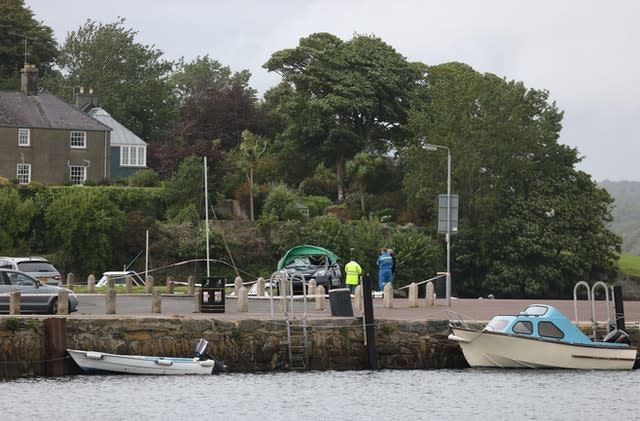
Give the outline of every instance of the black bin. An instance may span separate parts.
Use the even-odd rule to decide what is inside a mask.
[[[349,288],[342,288],[338,289],[333,289],[329,291],[329,295],[331,311],[332,316],[349,317],[353,317],[353,310],[351,300],[351,294]]]
[[[206,313],[225,313],[225,292],[226,278],[222,277],[206,277],[202,279],[201,296],[202,299],[201,312]]]

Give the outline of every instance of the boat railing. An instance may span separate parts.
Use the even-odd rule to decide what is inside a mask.
[[[578,316],[578,292],[581,286],[585,288],[587,295],[587,301],[590,307],[591,313],[591,320],[592,334],[591,338],[595,341],[597,337],[598,321],[596,310],[596,292],[598,288],[602,288],[604,291],[604,301],[607,314],[606,324],[607,334],[612,330],[612,299],[610,295],[610,288],[613,292],[613,287],[609,287],[604,281],[596,281],[590,288],[587,282],[583,281],[579,281],[574,287],[573,295],[574,301],[575,323],[579,323],[580,320]]]
[[[469,324],[465,321],[464,316],[460,313],[455,312],[450,310],[446,310],[447,318],[448,316],[450,326],[456,328],[466,328],[466,329],[470,328]]]

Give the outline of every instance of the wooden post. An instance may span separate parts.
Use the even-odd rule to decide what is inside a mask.
[[[247,287],[241,286],[239,290],[238,295],[237,308],[238,312],[248,312],[248,291]]]
[[[418,303],[418,290],[417,286],[414,281],[414,283],[409,284],[408,293],[408,307],[410,308],[414,308],[419,306]]]
[[[115,314],[116,312],[116,293],[115,288],[108,288],[108,290],[106,294],[106,314]]]
[[[21,298],[21,296],[20,291],[12,291],[10,294],[10,307],[9,314],[12,315],[16,315],[20,314]]]
[[[96,282],[95,277],[92,273],[88,277],[87,283],[88,289],[88,293],[95,293],[95,286]]]
[[[45,320],[45,332],[46,338],[45,349],[46,371],[48,376],[56,377],[65,375],[65,367],[67,343],[66,318],[49,318]]]
[[[384,308],[393,308],[393,287],[391,283],[387,283],[384,287]]]
[[[68,315],[69,313],[69,304],[68,291],[64,289],[63,289],[58,292],[58,299],[57,314],[60,315]]]
[[[161,313],[161,294],[159,288],[155,287],[152,290],[152,313]]]
[[[187,293],[188,295],[192,295],[195,294],[195,281],[193,276],[191,275],[190,275],[187,280]]]

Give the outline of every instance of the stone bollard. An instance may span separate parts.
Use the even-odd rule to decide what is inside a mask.
[[[69,313],[69,304],[68,291],[64,289],[63,289],[58,292],[58,296],[57,313],[59,315],[68,315]]]
[[[429,306],[434,306],[435,302],[434,295],[434,286],[433,282],[427,282],[426,287],[426,291],[425,295],[426,305]]]
[[[148,275],[146,276],[145,285],[145,293],[150,294],[154,285],[154,279],[152,275]]]
[[[175,282],[173,281],[173,277],[171,281],[170,279],[167,283],[167,294],[174,294],[175,288]]]
[[[87,281],[88,293],[95,293],[95,286],[96,282],[95,277],[93,274],[90,274]]]
[[[418,300],[418,290],[417,286],[414,281],[414,283],[409,284],[408,293],[408,307],[411,308],[419,307]]]
[[[111,276],[108,276],[107,281],[107,289],[114,289],[115,287],[115,278]]]
[[[243,282],[242,278],[238,276],[234,280],[234,295],[237,297],[239,293],[240,288],[243,286]]]
[[[133,280],[131,276],[127,275],[125,277],[125,290],[128,294],[132,293],[133,284]]]
[[[195,307],[194,312],[197,313],[201,313],[202,311],[202,299],[201,288],[195,288],[194,299],[195,303]]]
[[[192,295],[195,294],[195,281],[193,276],[191,275],[190,275],[187,280],[187,293],[188,295]]]
[[[152,289],[152,313],[161,313],[161,294],[159,288],[155,287],[153,288]]]
[[[314,297],[317,293],[317,281],[313,278],[309,281],[308,286],[308,295],[311,296],[311,299],[314,299]]]
[[[384,308],[393,308],[393,287],[391,283],[386,283],[384,287]]]
[[[73,273],[68,273],[67,276],[67,287],[68,289],[73,291],[74,290],[75,276]]]
[[[116,292],[115,288],[109,288],[105,296],[106,296],[106,314],[116,314]]]
[[[20,291],[11,291],[10,296],[10,305],[9,314],[12,315],[19,315],[20,313],[21,299],[21,295]]]
[[[315,309],[318,310],[324,310],[326,307],[326,302],[325,291],[324,286],[320,285],[316,287],[316,292]]]
[[[238,291],[237,307],[237,311],[240,312],[248,312],[248,290],[245,286],[241,286]]]
[[[256,291],[256,295],[260,297],[264,297],[266,288],[265,285],[265,280],[263,277],[259,277],[257,280]]]
[[[362,285],[357,285],[355,289],[354,294],[352,298],[352,305],[354,313],[354,314],[358,315],[362,313],[363,312],[362,305],[363,300],[362,299]]]
[[[280,306],[279,311],[284,313],[287,309],[287,297],[289,294],[290,285],[288,281],[284,276],[280,284],[279,290],[280,294]]]

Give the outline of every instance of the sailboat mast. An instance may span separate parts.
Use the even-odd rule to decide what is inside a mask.
[[[207,277],[210,277],[210,267],[209,234],[209,226],[208,209],[209,205],[208,198],[208,192],[207,169],[207,159],[205,155],[204,160],[204,186],[205,208],[205,223],[206,249],[207,271]]]

